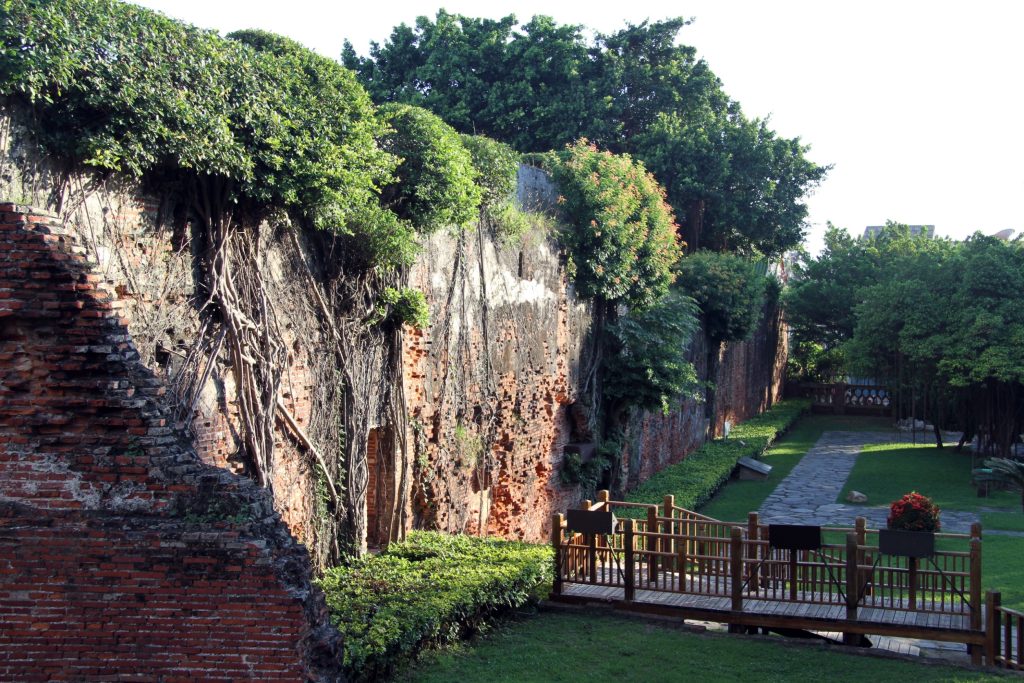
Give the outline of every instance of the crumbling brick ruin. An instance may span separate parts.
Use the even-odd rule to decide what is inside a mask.
[[[341,659],[338,633],[328,625],[322,596],[310,586],[310,559],[275,512],[269,495],[244,478],[204,464],[169,420],[163,384],[142,363],[118,311],[120,303],[104,290],[75,242],[54,217],[22,205],[0,204],[0,671],[0,680],[107,680],[128,675],[133,680],[338,679]]]

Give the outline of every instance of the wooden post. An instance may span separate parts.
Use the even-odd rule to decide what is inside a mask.
[[[592,585],[597,583],[597,536],[594,534],[587,534],[585,536],[588,548],[588,555],[587,560],[589,581]],[[592,506],[592,501],[588,500],[584,500],[581,505],[582,510],[589,510]]]
[[[985,662],[988,666],[995,666],[1001,647],[1000,639],[1001,635],[1001,627],[999,611],[1001,604],[1001,592],[988,591],[986,595],[986,619],[984,652]]]
[[[674,512],[674,496],[669,494],[664,497],[663,504],[663,517],[673,520],[669,522],[666,532],[674,536],[678,533],[673,514]],[[671,538],[668,543],[668,547],[663,548],[665,552],[673,553],[677,553],[677,543],[675,538]]]
[[[867,522],[866,518],[862,516],[858,516],[855,521],[855,532],[857,536],[857,542],[858,548],[856,557],[858,566],[857,579],[859,592],[863,588],[866,595],[868,590],[865,588],[868,584],[869,578],[867,569],[860,569],[861,566],[872,564],[867,559],[865,552],[861,547],[867,545],[866,540],[866,526]]]
[[[676,558],[677,562],[678,579],[677,588],[678,592],[684,592],[687,588],[686,583],[688,570],[687,566],[686,545],[685,543],[678,545]]]
[[[798,550],[788,549],[789,557],[788,567],[789,577],[789,600],[797,600],[798,586],[799,577],[798,574],[799,569],[798,560]]]
[[[757,511],[748,512],[747,539],[747,557],[749,565],[748,572],[750,576],[749,581],[749,586],[751,590],[756,591],[759,589],[758,562],[759,545],[755,542],[759,540],[759,515]]]
[[[597,502],[608,504],[610,500],[610,492],[606,489],[597,492]]]
[[[563,573],[562,534],[562,530],[564,522],[564,515],[555,512],[552,516],[551,543],[554,554],[554,577],[552,589],[553,596],[562,594]]]
[[[913,612],[917,610],[917,594],[918,572],[918,560],[914,557],[907,557],[908,570],[909,598],[910,608]]]
[[[731,606],[732,611],[739,612],[743,611],[742,578],[744,557],[742,534],[740,527],[731,527],[730,532],[730,572]],[[728,628],[730,633],[741,633],[741,625],[730,623]]]
[[[857,556],[858,537],[856,531],[847,532],[846,541],[846,620],[855,621],[857,617],[859,597],[857,577],[858,573]],[[843,632],[843,644],[854,645],[859,643],[860,638],[859,634]]]
[[[630,602],[634,600],[635,596],[635,578],[634,555],[634,519],[623,519],[624,543],[624,550],[625,578],[624,597],[625,601]]]
[[[970,628],[975,631],[982,630],[982,594],[981,589],[982,575],[982,550],[981,539],[982,529],[980,523],[974,523],[971,528],[970,555],[970,605],[971,609],[970,620]],[[971,647],[971,654],[972,664],[981,664],[982,651],[977,647]]]
[[[645,547],[648,552],[647,559],[647,578],[646,582],[649,586],[653,583],[657,587],[658,571],[658,564],[656,553],[659,549],[658,537],[649,534],[658,533],[657,511],[657,507],[653,505],[647,508],[647,534]]]

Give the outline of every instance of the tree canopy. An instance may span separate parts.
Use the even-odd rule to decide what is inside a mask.
[[[559,199],[569,226],[563,231],[562,240],[569,252],[570,268],[579,292],[583,297],[623,303],[636,308],[647,307],[666,294],[674,276],[674,267],[681,256],[674,217],[671,208],[664,200],[663,190],[641,164],[628,157],[600,150],[582,138],[561,152],[548,156],[548,165],[562,194]]]
[[[819,341],[827,348],[842,349],[847,370],[886,383],[911,398],[907,409],[940,424],[967,430],[967,434],[980,434],[988,446],[1005,453],[1024,426],[1024,242],[1002,240],[977,234],[962,242],[911,235],[907,227],[892,223],[876,238],[853,239],[834,229],[828,232],[825,251],[817,258],[804,260],[787,297],[787,311],[798,339]]]
[[[799,244],[807,211],[803,199],[828,171],[805,158],[807,148],[797,139],[779,138],[764,120],[747,118],[722,90],[720,81],[692,47],[675,44],[678,33],[688,22],[682,19],[640,23],[587,42],[581,26],[561,25],[540,15],[520,26],[512,14],[500,20],[477,19],[441,11],[432,19],[420,16],[414,26],[399,25],[384,44],[372,44],[368,57],[359,57],[348,43],[342,56],[377,101],[400,101],[429,108],[464,133],[484,133],[525,152],[558,149],[582,137],[611,152],[628,153],[642,161],[667,190],[667,199],[680,217],[689,246],[775,256]]]
[[[103,170],[115,170],[138,176],[159,172],[200,180],[216,176],[228,182],[235,201],[288,208],[320,228],[343,229],[351,218],[376,200],[376,188],[390,176],[396,161],[374,142],[384,131],[368,95],[348,70],[286,39],[259,32],[242,32],[231,41],[144,9],[112,0],[55,0],[43,3],[11,0],[0,21],[0,42],[3,46],[0,94],[20,99],[33,108],[39,139],[57,156]]]

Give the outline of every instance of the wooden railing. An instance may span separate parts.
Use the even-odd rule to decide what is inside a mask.
[[[981,561],[981,526],[974,525],[970,534],[935,534],[940,545],[930,557],[921,559],[880,553],[876,530],[868,530],[862,517],[853,528],[821,528],[823,543],[811,550],[791,550],[770,545],[768,525],[761,524],[756,512],[750,514],[746,523],[727,523],[675,506],[671,495],[659,506],[610,501],[606,492],[601,492],[597,503],[584,502],[584,509],[641,512],[642,519],[619,519],[613,533],[605,535],[565,533],[563,516],[555,514],[552,539],[557,563],[556,595],[561,591],[562,581],[623,588],[625,601],[634,601],[637,589],[729,598],[732,611],[743,612],[745,600],[782,601],[845,607],[846,620],[856,620],[862,608],[924,612],[965,617],[972,631],[982,632]],[[1019,633],[1019,614],[1004,609],[996,615],[1004,625],[1013,621]],[[1006,656],[1006,666],[1019,666],[1020,640],[1007,637],[1000,643],[1015,643],[1017,658]],[[951,540],[962,544],[965,550],[946,550]]]
[[[830,384],[812,383],[802,383],[786,386],[787,397],[811,398],[812,402],[812,411],[822,413],[876,415],[891,415],[893,411],[893,399],[888,388],[882,385],[834,383]]]
[[[1024,613],[1001,606],[1001,593],[990,591],[986,597],[986,632],[985,659],[991,665],[1017,670],[1024,670],[1024,642],[1021,637],[1024,632]]]

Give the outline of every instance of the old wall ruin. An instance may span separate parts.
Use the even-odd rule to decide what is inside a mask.
[[[274,506],[296,538],[311,547],[315,567],[328,563],[337,527],[324,523],[329,497],[315,457],[295,431],[301,431],[331,459],[344,438],[355,456],[366,458],[364,534],[371,544],[383,543],[416,526],[544,540],[550,515],[575,503],[583,494],[579,487],[563,485],[559,474],[566,444],[590,440],[587,409],[577,394],[590,320],[588,305],[575,299],[549,225],[539,219],[533,229],[515,240],[500,240],[487,223],[458,234],[442,230],[431,238],[409,276],[409,284],[426,293],[431,310],[431,324],[422,331],[408,329],[382,344],[364,370],[368,421],[360,434],[341,434],[332,407],[341,402],[336,369],[321,361],[331,350],[312,288],[329,293],[329,275],[312,259],[311,237],[284,225],[265,224],[258,232],[261,272],[275,307],[287,350],[282,376],[282,403],[290,421],[278,424],[272,483]],[[0,118],[0,195],[48,207],[84,248],[97,288],[108,294],[125,321],[143,365],[167,388],[174,407],[169,421],[187,430],[202,462],[239,474],[251,474],[241,453],[237,403],[230,364],[200,315],[204,300],[196,264],[203,258],[202,241],[185,208],[163,197],[159,188],[143,188],[112,178],[69,173],[47,162],[7,116]],[[760,411],[779,395],[783,354],[778,313],[770,312],[752,341],[725,346],[718,365],[716,417],[707,419],[704,406],[683,400],[667,415],[643,414],[633,416],[624,439],[620,482],[635,483],[693,450],[726,419],[738,420]],[[521,179],[522,200],[543,203],[558,195],[536,171]],[[382,372],[391,342],[400,354],[401,381],[390,385]],[[699,339],[690,353],[703,377],[706,350]]]
[[[124,303],[101,286],[103,278],[56,216],[11,203],[0,207],[0,680],[111,680],[126,676],[141,680],[264,680],[339,679],[341,659],[339,634],[328,624],[323,597],[310,586],[310,558],[275,512],[269,494],[244,477],[201,463],[187,436],[175,428],[163,381],[142,362],[121,314]]]

